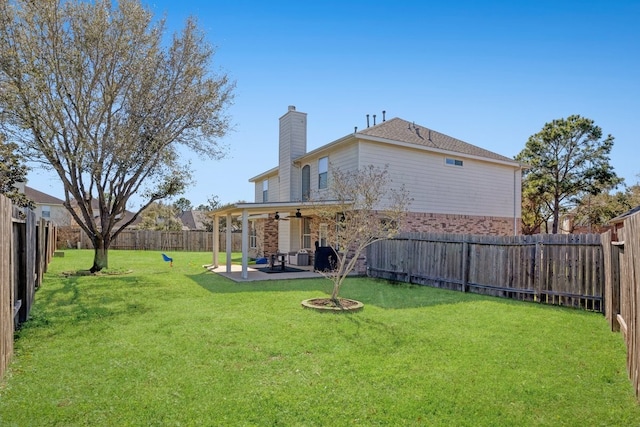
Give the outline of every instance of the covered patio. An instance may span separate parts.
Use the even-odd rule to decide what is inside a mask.
[[[257,280],[281,279],[287,274],[293,274],[299,278],[303,274],[311,274],[317,277],[317,273],[313,273],[313,267],[309,272],[285,273],[279,273],[274,277],[267,277],[272,275],[249,268],[249,254],[250,250],[249,239],[249,219],[268,219],[277,213],[284,220],[296,218],[296,213],[302,211],[308,214],[313,212],[313,208],[320,204],[305,202],[274,202],[272,203],[240,203],[227,206],[214,211],[214,224],[219,224],[220,218],[226,218],[226,266],[218,266],[219,247],[220,249],[219,233],[213,233],[213,262],[211,270],[232,278],[239,275],[239,280],[244,281],[250,280],[250,272],[252,278],[259,274],[264,275],[262,279],[252,279]],[[232,265],[231,254],[232,218],[240,216],[242,225],[241,250],[242,255],[240,269]],[[287,252],[290,248],[281,241],[282,236],[278,235],[278,249],[283,248]],[[321,205],[329,205],[333,202],[325,202]],[[285,236],[291,238],[289,234]]]

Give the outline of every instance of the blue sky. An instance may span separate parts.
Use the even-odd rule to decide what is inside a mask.
[[[608,1],[402,1],[287,1],[150,0],[146,2],[157,16],[165,15],[170,33],[181,29],[188,15],[194,15],[216,49],[212,71],[228,73],[237,84],[234,103],[228,111],[235,129],[220,141],[228,147],[229,155],[220,161],[207,161],[191,158],[196,184],[183,195],[197,206],[215,194],[222,202],[253,201],[253,188],[248,179],[277,165],[278,119],[291,105],[308,114],[308,150],[314,149],[366,126],[366,115],[399,117],[512,158],[522,150],[529,136],[541,130],[545,122],[575,114],[591,118],[607,133],[616,137],[610,163],[628,185],[639,182],[640,64],[640,2],[624,0]],[[58,197],[64,196],[54,176],[35,170],[29,175],[29,185]]]

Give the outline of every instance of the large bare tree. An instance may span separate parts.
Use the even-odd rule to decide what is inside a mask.
[[[341,306],[339,292],[346,278],[353,270],[367,247],[376,241],[392,238],[400,231],[409,206],[412,200],[404,186],[394,186],[387,169],[368,165],[356,170],[343,170],[330,166],[330,176],[327,190],[313,195],[311,202],[317,223],[327,224],[329,244],[333,250],[333,262],[329,262],[331,268],[320,272],[333,282],[331,298],[335,306]]]
[[[189,166],[181,163],[180,154],[185,148],[214,159],[224,156],[224,150],[217,141],[228,132],[229,124],[225,111],[232,98],[233,84],[225,73],[215,73],[211,70],[214,51],[193,18],[188,19],[182,31],[167,39],[164,19],[155,21],[151,12],[136,0],[96,0],[91,2],[76,0],[0,0],[0,120],[5,130],[21,143],[29,159],[55,170],[63,183],[67,209],[92,240],[95,251],[92,272],[108,267],[108,248],[113,238],[137,217],[138,213],[153,202],[182,193],[191,180]],[[144,200],[127,222],[121,219],[133,194]]]

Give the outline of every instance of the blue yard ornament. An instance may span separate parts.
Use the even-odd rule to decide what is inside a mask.
[[[163,252],[162,255],[163,259],[165,262],[169,262],[171,267],[173,266],[173,259],[165,254]]]

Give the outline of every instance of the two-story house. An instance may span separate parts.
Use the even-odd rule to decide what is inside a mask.
[[[301,250],[313,251],[315,241],[321,241],[321,246],[332,244],[326,241],[327,234],[321,223],[314,228],[309,205],[306,201],[310,194],[321,193],[330,186],[332,169],[353,170],[369,165],[386,168],[394,185],[404,185],[413,199],[403,231],[471,233],[478,234],[511,235],[520,233],[522,165],[514,160],[440,133],[419,124],[398,118],[386,119],[384,115],[381,122],[353,132],[311,151],[307,152],[307,115],[291,106],[280,119],[279,138],[279,162],[277,166],[249,179],[255,185],[255,202],[232,205],[214,212],[215,216],[243,215],[243,255],[255,257]],[[295,216],[299,209],[305,214],[300,218]]]
[[[51,222],[57,226],[68,226],[71,222],[71,216],[64,205],[64,200],[58,198],[25,185],[19,187],[26,196],[28,198],[35,203],[35,211],[37,219],[42,218]]]

